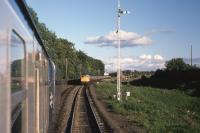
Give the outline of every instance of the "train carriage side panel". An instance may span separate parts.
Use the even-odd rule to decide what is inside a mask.
[[[49,84],[48,88],[49,92],[49,123],[52,123],[54,118],[52,117],[54,117],[55,109],[55,63],[54,65],[53,61],[49,60],[48,64],[49,62],[48,76],[48,80]]]
[[[38,132],[46,132],[48,127],[48,122],[49,116],[48,112],[49,108],[48,72],[48,63],[44,63],[48,60],[48,56],[41,41],[33,24],[30,19],[24,5],[23,1],[21,1],[20,6],[22,6],[23,10],[19,9],[18,4],[13,0],[8,1],[6,0],[2,0],[0,3],[0,8],[4,13],[0,14],[1,19],[0,24],[0,55],[1,59],[5,59],[3,64],[1,60],[0,69],[0,78],[2,79],[0,82],[1,87],[5,88],[6,91],[0,93],[0,101],[1,107],[6,111],[0,110],[2,115],[6,117],[0,120],[0,128],[3,124],[3,132],[7,133],[10,132],[10,125],[15,127],[16,123],[22,125],[14,131],[15,128],[13,128],[13,132],[22,132],[27,133],[36,132],[37,128],[37,118],[37,114],[39,114],[39,128]],[[37,55],[41,55],[42,62],[36,60]],[[38,84],[37,84],[36,79],[36,70],[38,70]],[[40,89],[37,92],[36,87],[38,85]],[[12,96],[12,101],[10,105],[11,94]],[[39,98],[37,100],[37,93],[39,94]],[[10,71],[12,76],[10,79]],[[11,113],[12,111],[12,116],[10,119]],[[11,85],[7,84],[11,82]],[[8,48],[8,44],[10,44]],[[10,51],[10,53],[7,52]],[[10,55],[10,57],[7,56]]]
[[[8,38],[9,33],[8,28],[7,28],[10,22],[8,22],[8,14],[4,13],[0,13],[0,20],[1,18],[0,25],[0,60],[1,58],[0,65],[0,115],[1,113],[0,126],[1,132],[8,133],[10,133],[11,115],[10,106],[11,106],[10,101],[11,97],[10,93],[10,89],[9,85],[10,77],[9,70],[10,66],[8,62],[9,61],[8,52],[8,44],[9,36]],[[1,0],[0,3],[0,12],[7,12],[7,10],[8,10],[6,6],[7,6],[6,2]]]
[[[16,12],[14,8],[15,5],[12,3],[7,3],[8,5],[7,9],[8,8],[11,14],[10,14],[9,18],[11,22],[9,26],[10,34],[10,41],[9,45],[10,49],[10,61],[11,69],[10,67],[11,75],[11,82],[12,104],[12,119],[11,123],[12,127],[12,132],[31,132],[32,130],[29,131],[29,127],[34,123],[33,115],[29,115],[32,106],[31,105],[31,92],[34,88],[29,83],[33,77],[33,73],[28,68],[29,63],[33,61],[29,57],[32,52],[33,48],[32,49],[33,41],[33,34],[31,33],[29,28],[27,28],[23,21],[19,16],[20,12]],[[22,126],[16,126],[20,124]]]
[[[40,132],[48,132],[49,123],[52,119],[53,109],[55,101],[54,99],[55,91],[55,66],[52,61],[49,60],[49,57],[45,49],[34,25],[29,15],[24,1],[6,0],[0,0],[0,9],[3,13],[0,14],[1,21],[0,22],[0,56],[1,60],[0,65],[0,113],[2,116],[0,120],[0,127],[1,131],[6,133],[15,132],[29,133]],[[53,75],[49,74],[53,73]]]

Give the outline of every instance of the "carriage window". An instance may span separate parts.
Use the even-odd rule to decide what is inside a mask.
[[[22,90],[24,83],[24,76],[25,60],[25,47],[23,39],[15,32],[13,30],[11,37],[11,89],[12,93],[17,91]]]

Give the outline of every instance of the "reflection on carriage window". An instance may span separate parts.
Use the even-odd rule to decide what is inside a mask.
[[[23,88],[24,76],[25,57],[25,53],[24,42],[22,38],[20,37],[13,31],[12,33],[11,40],[11,83],[12,93],[20,90]]]

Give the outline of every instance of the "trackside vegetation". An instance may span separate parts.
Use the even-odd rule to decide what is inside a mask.
[[[200,97],[193,97],[186,94],[185,92],[178,89],[172,89],[170,90],[166,89],[138,86],[126,85],[122,85],[122,90],[124,95],[126,91],[131,91],[131,96],[126,100],[124,99],[120,102],[112,99],[113,94],[115,94],[116,90],[116,83],[108,82],[103,82],[95,86],[99,98],[100,97],[103,98],[106,103],[110,109],[124,116],[131,121],[135,125],[149,132],[200,132]]]
[[[141,78],[135,79],[130,82],[130,84],[137,86],[150,86],[154,88],[169,89],[174,89],[178,88],[181,89],[191,95],[195,96],[200,97],[200,68],[195,65],[190,65],[185,63],[182,58],[175,58],[166,62],[165,66],[167,67],[165,69],[157,70],[149,77],[143,76]]]
[[[48,54],[54,62],[56,66],[56,72],[57,80],[64,79],[66,79],[66,64],[67,64],[67,73],[68,77],[67,78],[70,79],[75,79],[80,77],[80,75],[85,74],[99,75],[103,75],[104,71],[104,64],[99,60],[92,58],[82,51],[79,50],[79,51],[75,49],[75,44],[71,42],[66,39],[57,37],[55,33],[47,28],[47,26],[43,23],[39,22],[39,20],[35,11],[31,8],[29,8],[29,12],[32,18],[33,22],[34,22],[43,42]],[[66,60],[67,58],[67,63],[66,63]]]

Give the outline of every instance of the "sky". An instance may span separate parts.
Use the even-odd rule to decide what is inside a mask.
[[[200,0],[121,0],[121,6],[123,10],[127,10],[131,12],[130,14],[121,15],[121,28],[120,32],[121,44],[121,63],[122,69],[137,70],[154,70],[165,67],[165,61],[175,58],[190,58],[190,45],[193,45],[193,58],[198,59],[200,56],[200,17],[199,13],[200,7]],[[117,34],[116,36],[117,18],[117,0],[58,0],[54,1],[40,0],[26,0],[27,4],[33,8],[37,13],[40,21],[46,24],[48,28],[56,33],[58,37],[65,38],[74,43],[77,50],[82,50],[90,56],[102,60],[105,64],[106,71],[110,72],[112,71],[116,71],[117,53],[116,43]]]

